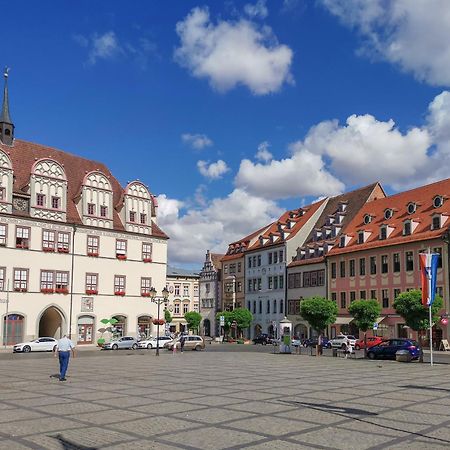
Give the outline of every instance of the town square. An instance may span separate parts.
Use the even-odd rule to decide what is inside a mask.
[[[450,3],[446,0],[274,0],[103,2],[93,0],[28,2],[2,0],[0,81],[0,449],[281,449],[314,448],[333,449],[448,448],[450,441]]]

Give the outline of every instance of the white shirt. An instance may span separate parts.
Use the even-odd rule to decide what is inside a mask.
[[[58,340],[57,350],[60,351],[70,351],[70,350],[75,348],[75,346],[72,341],[69,338],[65,337],[61,338],[63,339]]]

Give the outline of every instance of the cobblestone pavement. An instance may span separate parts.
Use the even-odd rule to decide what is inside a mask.
[[[265,352],[247,350],[243,352],[189,352],[173,355],[164,350],[158,359],[153,352],[113,352],[78,358],[70,362],[68,382],[63,383],[49,376],[57,372],[57,360],[48,355],[30,359],[26,354],[12,360],[0,360],[0,449],[215,449],[299,449],[310,448],[361,449],[404,448],[413,449],[448,448],[450,444],[450,368],[446,365],[438,365],[431,368],[427,365],[291,355],[275,355]]]

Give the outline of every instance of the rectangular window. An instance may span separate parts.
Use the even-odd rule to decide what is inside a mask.
[[[55,276],[55,288],[56,292],[63,293],[68,293],[69,281],[69,272],[56,271]]]
[[[5,224],[0,224],[0,246],[6,246],[7,240],[7,225]]]
[[[413,271],[414,269],[414,264],[413,253],[412,251],[409,251],[405,252],[406,271]]]
[[[273,286],[274,290],[278,289],[278,278],[279,277],[275,276],[273,278]]]
[[[199,295],[199,287],[198,285],[194,285],[194,297],[198,297]]]
[[[359,272],[360,276],[365,276],[366,272],[366,259],[364,258],[360,258],[359,261]]]
[[[236,273],[236,264],[234,263],[230,263],[229,269],[229,273],[232,274]]]
[[[96,205],[92,203],[88,203],[87,207],[87,211],[88,215],[95,215],[95,211],[96,209],[95,207]]]
[[[43,230],[42,246],[42,250],[45,251],[52,251],[52,253],[55,249],[55,232],[53,231],[47,230]]]
[[[260,266],[261,266],[261,255],[258,255],[257,258],[257,265]]]
[[[279,253],[279,261],[281,264],[284,260],[284,254],[283,250],[280,250]]]
[[[324,286],[325,278],[325,272],[324,270],[320,270],[316,273],[318,273],[318,280],[317,285],[320,286]]]
[[[103,217],[107,217],[108,215],[108,207],[104,205],[101,205],[100,208],[100,216]],[[94,210],[95,212],[95,209]]]
[[[59,210],[60,208],[60,198],[55,196],[52,196],[51,202],[53,210],[54,209]]]
[[[142,246],[142,258],[144,262],[151,262],[152,260],[152,243],[148,243],[144,242]]]
[[[174,287],[174,295],[179,296],[180,296],[180,284],[175,284]]]
[[[185,314],[189,312],[189,303],[183,303],[183,314]]]
[[[284,312],[284,302],[281,298],[280,300],[280,304],[279,308],[280,310],[280,314],[283,314]]]
[[[346,307],[346,292],[341,292],[340,295],[340,301],[341,305],[340,305],[342,309],[345,309]]]
[[[239,273],[241,272],[241,268],[242,266],[241,262],[238,262],[237,265],[237,272]]]
[[[126,259],[127,247],[127,241],[125,240],[120,239],[116,239],[116,257],[120,258],[121,259]]]
[[[295,285],[295,275],[294,273],[290,273],[289,275],[288,273],[288,289],[293,289]]]
[[[188,297],[190,294],[189,284],[184,284],[183,287],[183,296]]]
[[[370,273],[371,275],[375,275],[377,273],[376,258],[377,257],[374,256],[370,257]]]
[[[253,301],[253,313],[256,314],[256,301],[257,300]]]
[[[205,285],[205,289],[206,293],[208,293],[209,295],[210,291],[210,283],[206,283]]]
[[[130,211],[129,214],[129,221],[134,223],[135,221],[136,223],[136,212],[132,211]]]
[[[115,275],[114,278],[114,293],[116,294],[120,294],[125,293],[125,289],[126,277],[122,275]]]
[[[279,277],[279,287],[280,289],[284,289],[284,277],[285,276],[281,275]]]
[[[86,276],[86,294],[97,294],[98,292],[98,274],[91,273],[87,273]]]
[[[401,291],[400,289],[394,289],[394,300],[397,299],[398,296],[400,295]]]
[[[351,291],[350,294],[350,303],[354,302],[356,299],[356,293],[355,291]]]
[[[177,303],[174,303],[174,315],[179,315],[180,313],[180,305],[177,301]]]
[[[13,278],[14,288],[15,291],[24,292],[28,291],[28,269],[24,269],[18,268],[13,270],[13,274],[14,274]]]
[[[400,267],[400,254],[398,253],[394,253],[393,256],[393,272],[400,272],[401,268]]]
[[[5,267],[1,267],[0,270],[0,291],[5,291],[6,281],[6,269]]]
[[[268,300],[266,304],[266,313],[269,314],[270,314],[270,300]]]
[[[5,201],[6,199],[6,189],[4,187],[0,187],[0,201]]]
[[[378,291],[374,290],[369,291],[371,292],[371,299],[377,300],[377,292]]]
[[[228,274],[228,266],[226,263],[224,266],[224,274]]]
[[[366,299],[366,292],[367,291],[363,290],[361,291],[360,292],[360,299],[362,300]]]
[[[302,287],[301,279],[302,273],[296,273],[295,276],[294,288],[298,288]]]
[[[273,252],[273,263],[276,264],[278,263],[278,254],[275,250],[275,252]]]
[[[336,292],[332,292],[334,293],[331,293],[331,300],[335,302],[336,304],[337,300],[337,296]]]
[[[261,291],[262,287],[262,280],[263,279],[259,278],[257,280],[257,287],[258,291]]]
[[[87,236],[87,252],[88,256],[98,256],[99,254],[99,237],[97,236]]]
[[[360,244],[364,243],[364,232],[362,231],[363,232],[359,232],[358,235],[358,244]]]
[[[141,294],[148,295],[150,294],[150,290],[152,286],[151,283],[152,279],[149,277],[141,277]]]
[[[350,277],[354,277],[355,275],[355,260],[353,259],[349,261],[349,273]]]
[[[311,271],[310,273],[310,277],[311,287],[316,287],[317,285],[317,271]]]
[[[440,228],[441,226],[441,218],[439,214],[438,216],[434,216],[432,219],[432,229],[435,230]]]
[[[277,312],[277,300],[273,300],[273,313],[276,314]]]
[[[46,292],[53,292],[54,286],[54,272],[52,271],[42,270],[41,272],[40,289],[41,291]]]
[[[147,215],[143,213],[141,213],[140,216],[140,224],[145,225],[147,224]]]
[[[273,289],[273,279],[271,276],[267,278],[268,282],[268,288],[269,290]]]
[[[28,227],[16,226],[16,248],[20,248],[27,249],[29,248],[30,240],[30,228]]]
[[[311,273],[309,272],[304,272],[303,275],[303,287],[310,287],[311,285]]]
[[[272,252],[269,252],[268,255],[268,263],[270,266],[273,262],[273,257]]]
[[[66,232],[59,232],[57,236],[57,248],[58,252],[63,253],[69,253],[70,249],[70,233]]]
[[[388,308],[389,306],[389,290],[387,289],[382,289],[382,307],[384,308]]]
[[[300,301],[298,300],[288,300],[288,314],[291,315],[299,315],[300,313]]]
[[[345,261],[340,261],[340,276],[341,278],[345,277]]]
[[[262,302],[263,301],[259,300],[259,314],[262,314]]]
[[[382,226],[380,229],[380,239],[383,240],[387,239],[387,228],[386,226]]]
[[[243,282],[239,281],[237,283],[237,292],[242,292],[242,283]]]
[[[382,255],[381,258],[381,273],[388,273],[388,255]]]
[[[45,205],[45,195],[43,194],[38,193],[36,196],[36,205],[42,207],[46,206]]]
[[[247,286],[248,292],[252,292],[252,281],[250,278],[248,281],[248,288]]]
[[[404,221],[403,235],[410,235],[411,233],[411,222],[409,221],[405,222]]]
[[[334,261],[331,265],[331,277],[332,279],[336,279],[336,264]]]
[[[253,267],[256,267],[256,256],[254,256],[253,255],[252,260]]]
[[[250,269],[252,266],[252,257],[248,257],[248,265]]]

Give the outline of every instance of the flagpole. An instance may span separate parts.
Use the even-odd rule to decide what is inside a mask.
[[[432,333],[432,308],[431,299],[432,295],[431,291],[432,287],[432,281],[431,266],[430,268],[430,272],[428,282],[428,297],[429,319],[429,329],[430,357],[430,365],[433,366],[433,347],[432,342],[433,344]],[[431,262],[431,250],[429,246],[428,248],[428,252],[430,260]]]

